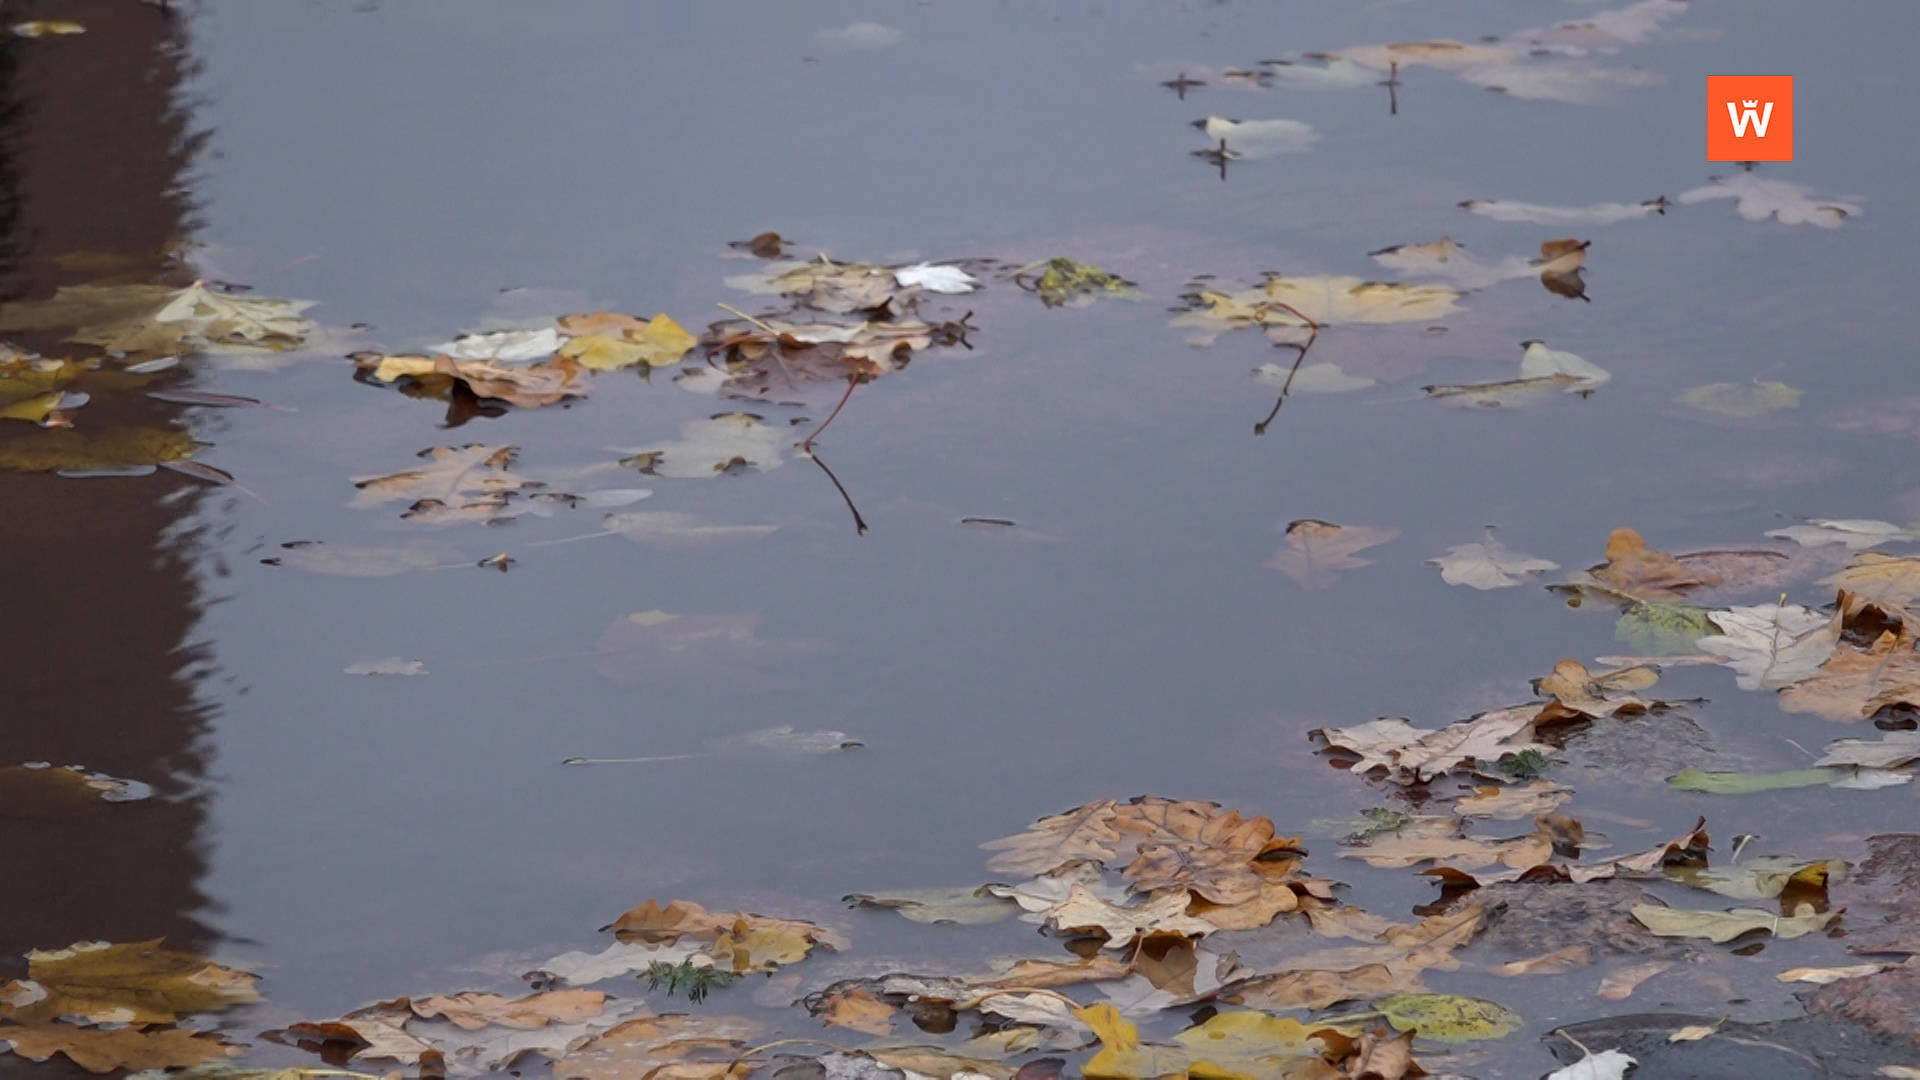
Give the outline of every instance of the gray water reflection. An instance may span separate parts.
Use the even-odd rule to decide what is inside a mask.
[[[372,322],[367,341],[401,349],[477,324],[514,288],[703,324],[746,263],[722,258],[724,242],[770,228],[842,259],[1083,257],[1139,281],[1153,300],[1050,312],[1004,284],[974,299],[974,350],[933,353],[857,394],[819,449],[873,528],[857,537],[838,494],[810,463],[705,482],[619,478],[656,491],[645,507],[782,527],[759,545],[677,555],[611,538],[532,548],[596,528],[589,514],[435,533],[474,560],[506,548],[520,560],[508,575],[459,568],[371,581],[307,577],[257,562],[288,540],[370,543],[406,533],[392,510],[347,511],[348,477],[393,471],[436,443],[517,444],[530,475],[599,463],[723,407],[656,380],[603,377],[589,402],[441,428],[442,407],[353,383],[336,363],[207,374],[201,386],[300,407],[219,415],[208,457],[260,495],[203,508],[209,605],[195,630],[239,688],[201,684],[218,713],[214,859],[204,883],[287,1013],[324,1016],[363,1002],[594,942],[591,929],[649,895],[851,920],[861,962],[1031,944],[1017,929],[960,942],[833,910],[846,891],[982,881],[980,842],[1091,798],[1147,792],[1218,799],[1300,830],[1380,798],[1309,754],[1305,730],[1400,713],[1433,724],[1520,699],[1556,658],[1616,652],[1611,618],[1526,588],[1483,594],[1445,587],[1422,562],[1498,523],[1504,542],[1575,568],[1597,560],[1608,529],[1632,523],[1663,548],[1752,543],[1788,515],[1914,518],[1907,442],[1822,428],[1822,414],[1907,390],[1908,335],[1893,314],[1916,218],[1903,110],[1916,88],[1902,51],[1920,24],[1904,5],[1807,6],[1697,4],[1659,39],[1609,59],[1665,78],[1598,108],[1513,100],[1429,71],[1403,72],[1393,116],[1384,91],[1162,90],[1171,74],[1368,41],[1497,34],[1587,10],[1560,3],[1331,5],[522,5],[392,5],[208,3],[192,17],[202,121],[217,133],[196,181],[210,266],[267,294],[315,298],[329,323]],[[1707,178],[1697,107],[1702,76],[1734,70],[1793,72],[1801,91],[1798,163],[1763,170],[1866,205],[1839,231],[1749,225],[1719,202],[1592,231],[1586,305],[1517,281],[1468,296],[1445,334],[1335,329],[1313,355],[1382,377],[1378,391],[1292,400],[1264,438],[1250,433],[1272,400],[1251,369],[1292,358],[1242,332],[1195,351],[1163,311],[1198,272],[1241,286],[1263,271],[1377,275],[1365,252],[1449,235],[1488,256],[1527,251],[1555,231],[1486,221],[1454,208],[1467,197],[1575,205],[1675,195]],[[1805,793],[1738,806],[1596,775],[1573,806],[1658,822],[1608,828],[1621,851],[1648,847],[1706,811],[1784,848],[1827,853],[1912,819],[1912,792]],[[760,638],[816,646],[619,685],[595,671],[606,626],[653,609],[708,615],[758,612]],[[1529,338],[1577,352],[1615,374],[1596,396],[1513,413],[1450,411],[1419,399],[1419,385],[1503,377]],[[1719,672],[1679,670],[1662,689],[1714,699],[1698,713],[1722,752],[1755,768],[1799,765],[1786,739],[1824,738]],[[1334,588],[1307,592],[1267,567],[1287,521],[1305,516],[1402,530]],[[850,732],[865,748],[814,760],[729,756],[645,765],[561,768],[564,757],[694,754],[710,740],[779,725]],[[1312,152],[1210,172],[1189,122],[1206,114],[1308,121],[1322,136]],[[1807,391],[1787,420],[1714,425],[1671,403],[1687,387],[1759,376]],[[1366,908],[1398,914],[1432,894],[1410,876],[1324,862]],[[349,661],[397,655],[425,661],[426,678],[349,679]],[[901,31],[898,44],[864,49],[821,35],[869,19]],[[1015,520],[1039,539],[959,526],[967,514]],[[767,415],[824,417],[838,386]],[[1809,941],[1769,950],[1766,968],[1817,953]],[[1772,988],[1750,1010],[1791,1011]],[[1512,994],[1464,974],[1459,990]]]

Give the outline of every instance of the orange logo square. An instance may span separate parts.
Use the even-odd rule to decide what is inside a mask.
[[[1709,76],[1708,81],[1708,160],[1716,162],[1765,162],[1793,160],[1792,76]]]

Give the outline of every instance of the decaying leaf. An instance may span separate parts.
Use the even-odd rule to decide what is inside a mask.
[[[1717,383],[1691,388],[1674,399],[1684,405],[1720,415],[1743,419],[1749,419],[1784,410],[1798,407],[1803,392],[1777,381],[1757,380],[1749,384]]]
[[[1197,937],[1212,933],[1216,928],[1211,923],[1188,916],[1186,912],[1192,896],[1183,890],[1174,890],[1136,905],[1122,906],[1093,894],[1083,885],[1075,884],[1067,899],[1047,911],[1047,925],[1064,933],[1101,932],[1108,938],[1104,948],[1119,950],[1127,948],[1145,934],[1176,934]]]
[[[443,446],[431,447],[417,455],[429,464],[391,474],[353,478],[358,493],[349,505],[359,510],[398,500],[414,500],[404,517],[426,525],[490,520],[503,515],[515,493],[546,485],[511,471],[519,448],[471,444],[458,448]]]
[[[831,990],[823,994],[820,1007],[816,1014],[829,1026],[846,1028],[884,1037],[891,1032],[894,1008],[886,1004],[861,987],[853,986],[836,992]]]
[[[1046,307],[1081,306],[1103,298],[1136,299],[1140,294],[1133,283],[1092,265],[1060,256],[1022,269],[1014,275],[1014,283],[1037,295]]]
[[[1811,904],[1799,904],[1791,917],[1756,909],[1733,909],[1729,911],[1688,910],[1648,905],[1635,906],[1633,916],[1656,935],[1676,937],[1699,937],[1718,943],[1725,943],[1750,932],[1763,931],[1781,938],[1797,938],[1824,928],[1840,914],[1836,912],[1817,913]]]
[[[1392,541],[1400,535],[1399,529],[1362,526],[1343,526],[1312,519],[1301,519],[1290,523],[1286,529],[1286,542],[1265,566],[1281,571],[1304,587],[1311,589],[1327,588],[1336,583],[1338,572],[1370,565],[1373,560],[1355,557],[1357,552]]]
[[[849,947],[846,939],[836,931],[805,921],[774,918],[741,912],[709,912],[699,904],[682,900],[671,901],[664,907],[652,899],[626,912],[604,929],[614,932],[621,941],[672,945],[683,938],[710,942],[752,931],[778,931],[796,936],[809,945],[819,945],[831,951],[839,951]]]
[[[780,447],[784,437],[781,431],[762,422],[758,417],[743,413],[727,413],[704,420],[689,421],[681,425],[681,440],[643,447],[621,462],[649,475],[672,478],[709,478],[748,470],[767,472],[782,466]]]
[[[352,357],[358,367],[376,381],[391,383],[407,377],[432,387],[437,379],[444,395],[444,386],[459,382],[477,398],[497,400],[528,408],[556,404],[572,397],[586,396],[590,388],[582,376],[587,367],[570,356],[557,356],[530,366],[512,366],[496,360],[455,359],[443,353],[432,356],[391,356],[375,353],[357,353]]]
[[[1828,616],[1804,606],[1779,603],[1710,611],[1707,616],[1722,633],[1697,639],[1698,648],[1726,658],[1726,663],[1736,671],[1738,688],[1745,690],[1779,689],[1814,675],[1839,645],[1842,619],[1839,615]]]
[[[1145,800],[1127,805],[1134,812],[1118,816],[1122,828],[1143,834],[1134,859],[1123,869],[1125,878],[1136,892],[1149,893],[1180,888],[1213,905],[1230,906],[1256,900],[1266,884],[1283,881],[1297,864],[1296,857],[1302,854],[1297,838],[1276,838],[1273,822],[1265,816],[1243,818],[1236,809],[1223,811],[1214,804],[1195,801]]]
[[[1184,297],[1188,307],[1173,319],[1170,325],[1195,329],[1194,344],[1209,345],[1223,332],[1250,327],[1264,328],[1272,340],[1298,343],[1306,338],[1310,320],[1317,327],[1432,322],[1454,312],[1459,291],[1443,286],[1372,282],[1350,277],[1274,277],[1255,288],[1237,292],[1200,289]]]
[[[1019,909],[1019,905],[995,895],[984,887],[973,889],[895,890],[878,894],[851,894],[842,899],[855,907],[892,909],[913,922],[940,925],[978,925],[998,922],[1010,917]]]
[[[489,1025],[526,1029],[542,1028],[552,1023],[575,1023],[600,1015],[607,996],[599,991],[579,989],[561,989],[542,992],[511,1000],[495,994],[469,992],[452,995],[436,995],[411,1001],[414,1015],[426,1019],[443,1017],[461,1029],[478,1030]]]
[[[1804,547],[1810,547],[1839,544],[1854,552],[1893,542],[1906,543],[1920,541],[1920,532],[1902,528],[1887,522],[1867,519],[1811,519],[1805,523],[1767,532],[1766,536],[1792,540]]]
[[[1396,1030],[1417,1035],[1422,1038],[1446,1043],[1488,1040],[1502,1038],[1523,1026],[1525,1020],[1517,1014],[1494,1002],[1459,995],[1410,993],[1393,995],[1374,1002],[1372,1007],[1383,1015]]]
[[[1920,732],[1908,731],[1893,731],[1877,741],[1850,739],[1834,740],[1826,746],[1824,754],[1816,763],[1817,768],[1830,768],[1850,767],[1874,769],[1898,769],[1920,762]]]
[[[1269,1010],[1322,1009],[1344,1001],[1379,998],[1398,993],[1425,993],[1419,974],[1427,969],[1452,970],[1459,965],[1452,952],[1470,941],[1486,923],[1487,910],[1468,903],[1445,914],[1428,916],[1413,926],[1391,928],[1383,933],[1378,944],[1325,949],[1280,961],[1280,973],[1247,977],[1222,988],[1217,997],[1229,1003]]]
[[[1892,965],[1885,964],[1866,964],[1827,968],[1805,967],[1790,969],[1775,976],[1778,981],[1787,983],[1798,982],[1826,985],[1846,979],[1865,977],[1879,973]]]
[[[1669,203],[1663,196],[1635,204],[1608,203],[1576,208],[1548,206],[1499,200],[1469,200],[1458,204],[1461,208],[1496,221],[1515,223],[1528,223],[1555,226],[1601,226],[1645,217],[1652,214],[1664,214]]]
[[[1727,795],[1742,795],[1774,790],[1782,790],[1831,784],[1845,775],[1841,770],[1821,768],[1770,773],[1743,773],[1727,771],[1711,772],[1691,767],[1667,779],[1668,785],[1677,789]]]
[[[146,942],[123,944],[83,942],[62,950],[28,952],[28,979],[7,984],[7,993],[0,996],[0,1017],[21,1024],[47,1023],[60,1018],[77,1018],[92,1023],[148,1024],[171,1023],[186,1015],[213,1012],[260,1000],[251,974],[214,963],[200,956],[161,948],[161,938]]]
[[[1562,709],[1596,718],[1625,714],[1638,715],[1661,703],[1644,700],[1633,692],[1653,686],[1658,680],[1658,671],[1652,667],[1638,666],[1595,672],[1591,672],[1577,660],[1565,659],[1556,662],[1552,675],[1532,681],[1536,693],[1553,699]]]
[[[587,985],[647,970],[657,964],[672,966],[691,960],[697,964],[709,959],[695,944],[655,945],[617,941],[598,953],[575,951],[562,954],[547,961],[535,972],[528,975],[529,980],[548,985],[558,982],[576,985]]]
[[[729,1066],[765,1028],[761,1023],[739,1017],[669,1014],[628,1019],[571,1047],[553,1065],[553,1075],[560,1080],[631,1080],[635,1077],[654,1077],[658,1080],[714,1080],[729,1075]]]
[[[119,1070],[140,1071],[190,1067],[241,1054],[244,1048],[225,1043],[219,1038],[184,1029],[168,1027],[150,1029],[82,1027],[63,1023],[0,1027],[0,1040],[8,1043],[15,1054],[41,1063],[60,1053],[91,1073],[104,1074]]]
[[[1493,710],[1437,730],[1415,728],[1402,718],[1387,718],[1345,729],[1320,729],[1307,733],[1330,747],[1361,755],[1350,771],[1363,775],[1382,768],[1391,782],[1404,785],[1425,782],[1454,769],[1482,761],[1491,762],[1530,750],[1546,753],[1550,748],[1533,741],[1534,722],[1541,709],[1536,704]]]
[[[1534,575],[1559,568],[1559,564],[1543,559],[1514,552],[1502,545],[1489,534],[1483,542],[1452,546],[1446,555],[1425,561],[1427,565],[1441,568],[1443,581],[1451,585],[1462,585],[1481,590],[1518,586]]]
[[[1541,243],[1539,259],[1511,256],[1492,262],[1480,259],[1448,236],[1437,241],[1396,246],[1369,253],[1376,263],[1407,276],[1438,278],[1464,290],[1479,289],[1510,280],[1538,277],[1551,291],[1572,297],[1584,296],[1584,284],[1578,277],[1590,242],[1573,239],[1552,240]]]
[[[1861,649],[1842,642],[1815,673],[1780,690],[1780,707],[1788,712],[1813,714],[1830,720],[1847,722],[1870,718],[1884,707],[1901,706],[1920,708],[1920,652],[1916,652],[1914,639],[1889,631],[1882,634],[1869,648]]]
[[[1628,999],[1637,987],[1650,979],[1674,967],[1673,961],[1650,961],[1616,969],[1603,977],[1597,992],[1600,998],[1611,1001],[1620,1001]]]
[[[1738,172],[1729,177],[1715,178],[1707,185],[1684,192],[1677,199],[1682,204],[1692,204],[1715,199],[1736,198],[1736,208],[1741,217],[1753,223],[1773,218],[1785,225],[1812,224],[1821,228],[1836,229],[1849,217],[1864,213],[1859,206],[1848,202],[1812,198],[1810,187],[1781,180],[1768,179],[1749,172]]]
[[[1315,1035],[1329,1025],[1308,1025],[1290,1017],[1280,1018],[1253,1011],[1230,1011],[1215,1014],[1205,1022],[1174,1036],[1174,1042],[1185,1048],[1192,1062],[1187,1075],[1206,1077],[1227,1075],[1284,1077],[1293,1080],[1330,1075],[1322,1059],[1328,1046]]]
[[[1586,945],[1575,945],[1561,948],[1536,956],[1503,964],[1490,969],[1493,974],[1505,977],[1516,977],[1543,974],[1559,974],[1593,962],[1593,948]]]
[[[1818,890],[1825,889],[1830,878],[1836,878],[1844,872],[1846,864],[1835,860],[1803,860],[1780,856],[1764,856],[1721,867],[1691,866],[1666,867],[1664,873],[1669,879],[1737,900],[1762,900],[1777,898],[1790,887]]]
[[[1609,536],[1606,549],[1607,561],[1573,577],[1563,588],[1572,591],[1596,591],[1602,595],[1648,602],[1676,600],[1696,590],[1739,584],[1770,582],[1788,557],[1775,551],[1712,551],[1675,555],[1648,548],[1642,535],[1630,528],[1617,528]]]
[[[1544,828],[1528,835],[1505,840],[1493,840],[1464,836],[1462,819],[1438,817],[1420,819],[1398,832],[1341,852],[1340,857],[1361,860],[1375,867],[1402,868],[1429,863],[1465,872],[1495,864],[1523,872],[1547,861],[1553,856],[1554,839]]]
[[[1514,787],[1484,786],[1475,787],[1473,795],[1454,802],[1452,809],[1455,814],[1469,818],[1482,817],[1503,820],[1529,820],[1555,811],[1572,797],[1572,790],[1549,780],[1540,779]]]
[[[1920,600],[1920,556],[1897,557],[1875,552],[1864,552],[1856,556],[1847,568],[1824,579],[1819,583],[1836,587],[1849,595],[1843,598],[1843,606],[1849,613],[1870,605],[1903,618]]]

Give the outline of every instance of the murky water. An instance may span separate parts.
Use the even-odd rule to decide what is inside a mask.
[[[1423,880],[1338,859],[1325,822],[1380,803],[1383,791],[1316,758],[1305,731],[1401,714],[1429,727],[1520,700],[1557,659],[1619,653],[1611,610],[1573,609],[1537,586],[1486,592],[1445,586],[1425,561],[1497,524],[1502,542],[1575,569],[1599,561],[1609,529],[1631,524],[1659,548],[1750,547],[1796,516],[1920,520],[1912,437],[1835,430],[1823,417],[1911,391],[1912,336],[1903,317],[1917,228],[1910,5],[1694,4],[1645,43],[1596,60],[1658,76],[1592,106],[1516,99],[1415,67],[1394,92],[1210,85],[1177,98],[1160,80],[1353,43],[1501,34],[1595,11],[1589,3],[1033,4],[200,3],[174,16],[102,2],[44,6],[90,24],[86,36],[8,44],[15,295],[98,277],[56,267],[72,251],[145,255],[190,237],[203,274],[309,300],[323,325],[368,324],[341,348],[414,349],[492,321],[599,309],[670,314],[694,330],[753,298],[722,284],[757,267],[724,244],[768,229],[841,260],[1077,257],[1138,281],[1148,300],[1050,311],[1005,282],[953,303],[979,330],[854,394],[810,461],[702,482],[585,471],[731,405],[629,374],[600,375],[586,401],[442,427],[446,406],[354,382],[347,361],[312,355],[270,372],[196,359],[182,384],[298,409],[195,409],[97,400],[82,420],[182,417],[244,492],[174,476],[83,480],[1,474],[0,550],[17,572],[3,623],[16,684],[0,734],[0,761],[67,759],[156,785],[162,798],[81,819],[9,818],[25,847],[0,908],[8,953],[86,938],[195,940],[267,977],[251,1029],[413,991],[496,988],[651,895],[827,920],[851,932],[853,952],[799,969],[808,988],[848,972],[943,967],[1047,945],[1020,923],[961,931],[840,909],[843,893],[987,881],[978,844],[1093,798],[1150,793],[1218,800],[1309,835],[1317,872],[1349,882],[1351,902],[1394,918],[1435,895]],[[1707,814],[1717,840],[1753,832],[1764,849],[1856,858],[1865,836],[1912,826],[1914,790],[1796,790],[1736,799],[1669,791],[1659,778],[1684,767],[1796,769],[1841,729],[1738,690],[1721,667],[1666,671],[1660,696],[1686,698],[1716,757],[1662,755],[1658,737],[1598,768],[1573,754],[1571,806],[1621,852],[1643,850]],[[1388,277],[1366,253],[1448,236],[1493,259],[1565,234],[1590,239],[1584,303],[1517,280],[1468,294],[1445,327],[1331,327],[1312,355],[1380,381],[1362,393],[1294,396],[1259,438],[1274,393],[1252,369],[1293,358],[1245,330],[1196,349],[1165,322],[1194,274],[1242,289],[1264,271]],[[600,536],[598,510],[433,531],[349,502],[352,478],[404,469],[427,446],[518,445],[521,471],[654,491],[644,507],[780,528],[763,542],[672,553]],[[1745,222],[1722,200],[1603,227],[1501,224],[1455,207],[1475,197],[1572,206],[1674,196],[1738,168],[1705,162],[1699,103],[1704,76],[1738,71],[1796,76],[1796,161],[1758,170],[1864,207],[1837,230]],[[1759,1020],[1798,1012],[1772,972],[1844,955],[1818,935],[1719,962],[1746,1005],[1693,981],[1617,1005],[1590,998],[1592,978],[1546,992],[1467,971],[1429,981],[1516,1004],[1530,1026],[1465,1071],[1531,1077],[1551,1066],[1530,1037],[1563,1022],[1660,1003]],[[1422,398],[1421,385],[1509,379],[1525,339],[1578,353],[1614,374],[1601,391],[1524,410],[1454,410]],[[260,563],[292,540],[365,545],[413,536],[447,543],[461,566],[373,580],[315,576]],[[1264,565],[1300,517],[1401,530],[1331,588],[1309,591]],[[758,616],[756,647],[609,658],[601,635],[633,612]],[[1321,135],[1310,152],[1210,167],[1193,119],[1303,120]],[[563,758],[701,754],[709,742],[777,726],[846,732],[862,749],[815,758],[728,752],[670,762],[563,768]],[[1688,387],[1763,378],[1801,389],[1799,407],[1754,420],[1721,419],[1674,403]],[[829,383],[754,409],[775,423],[825,417],[841,388]],[[394,655],[425,662],[425,678],[350,678],[347,664]],[[865,20],[898,30],[898,42],[866,48],[829,33]],[[506,575],[464,565],[504,550],[517,560]],[[1833,598],[1803,577],[1790,598],[1816,606]]]

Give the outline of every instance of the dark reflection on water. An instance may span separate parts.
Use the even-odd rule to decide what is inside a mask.
[[[9,966],[29,948],[61,948],[78,941],[166,939],[182,946],[207,946],[216,938],[202,881],[207,859],[208,715],[194,683],[210,669],[214,652],[193,639],[203,600],[196,573],[204,552],[193,519],[195,486],[181,478],[81,481],[0,471],[0,559],[9,567],[0,624],[7,687],[0,710],[0,764],[75,764],[152,786],[153,799],[121,803],[51,799],[37,784],[0,787],[0,836],[4,836],[7,887],[0,891],[0,955]],[[192,229],[188,176],[199,144],[179,94],[191,67],[184,26],[141,4],[78,3],[61,15],[86,22],[85,48],[9,39],[0,47],[0,222],[6,228],[0,277],[10,298],[44,298],[60,286],[127,272],[148,281],[166,250]],[[86,411],[88,424],[165,424],[173,412],[135,395],[97,395]],[[56,341],[19,338],[16,343],[57,357],[72,352]],[[27,425],[6,420],[0,438],[32,437]]]
[[[284,1017],[319,1017],[400,992],[502,987],[546,954],[596,945],[593,929],[649,895],[839,921],[857,942],[842,965],[975,967],[988,952],[1053,951],[1020,923],[963,934],[837,908],[845,892],[984,882],[979,843],[1091,798],[1149,793],[1217,799],[1303,832],[1384,796],[1311,755],[1304,731],[1400,713],[1428,726],[1522,699],[1557,658],[1620,652],[1610,612],[1572,611],[1539,589],[1448,589],[1422,561],[1484,534],[1573,568],[1598,560],[1608,529],[1635,524],[1659,547],[1749,546],[1791,514],[1912,520],[1909,441],[1833,431],[1823,414],[1911,389],[1899,267],[1915,241],[1914,142],[1891,137],[1918,87],[1899,50],[1917,28],[1911,7],[1859,4],[1843,31],[1823,8],[1695,4],[1669,37],[1619,56],[1666,78],[1600,109],[1510,100],[1425,70],[1356,91],[1163,90],[1176,73],[1361,42],[1502,32],[1587,11],[1570,4],[1189,5],[514,4],[207,3],[193,14],[200,116],[220,150],[193,176],[209,263],[269,294],[317,299],[326,323],[373,322],[366,344],[414,349],[498,315],[665,310],[694,330],[744,298],[721,281],[754,268],[723,245],[769,227],[843,259],[1079,257],[1141,283],[1151,300],[1054,311],[1004,282],[975,298],[971,350],[935,351],[855,394],[810,463],[702,482],[597,472],[590,486],[653,488],[645,507],[781,529],[745,547],[661,553],[612,537],[534,548],[596,530],[595,512],[433,533],[468,561],[510,550],[510,574],[457,567],[377,580],[313,577],[259,563],[289,541],[372,544],[420,534],[392,509],[348,510],[349,478],[395,471],[435,444],[515,444],[533,477],[604,464],[731,404],[618,374],[574,407],[475,415],[353,381],[346,363],[306,361],[274,373],[203,367],[195,387],[299,407],[193,415],[208,454],[260,497],[166,501],[177,480],[71,482],[0,475],[0,551],[27,572],[0,617],[31,691],[0,761],[52,757],[154,782],[174,798],[34,827],[60,896],[6,896],[5,949],[90,937],[197,936],[204,888]],[[1584,304],[1519,280],[1468,296],[1445,334],[1333,327],[1311,353],[1382,380],[1365,394],[1293,396],[1261,438],[1250,430],[1274,404],[1253,368],[1295,359],[1245,331],[1190,350],[1164,310],[1199,272],[1245,288],[1266,270],[1382,276],[1364,253],[1451,235],[1487,258],[1531,250],[1559,230],[1493,224],[1454,208],[1461,198],[1630,203],[1704,183],[1696,88],[1709,72],[1789,69],[1805,80],[1803,163],[1768,169],[1868,207],[1837,232],[1744,224],[1721,202],[1592,231]],[[148,254],[186,228],[177,59],[158,15],[100,10],[75,46],[13,51],[21,293],[50,292],[46,256],[79,249]],[[1659,739],[1574,761],[1575,815],[1597,815],[1617,852],[1643,849],[1711,813],[1717,837],[1757,831],[1769,850],[1856,855],[1860,838],[1910,820],[1913,792],[1787,791],[1760,803],[1667,791]],[[1664,676],[1663,694],[1712,698],[1695,716],[1724,768],[1785,769],[1804,763],[1789,743],[1827,736],[1711,669]],[[1419,399],[1418,385],[1508,377],[1526,338],[1576,352],[1614,372],[1601,392],[1528,411],[1456,412]],[[1400,529],[1330,589],[1307,591],[1266,566],[1294,518]],[[1207,114],[1310,121],[1323,137],[1312,153],[1209,169],[1190,121]],[[738,629],[726,650],[624,663],[603,653],[629,616],[659,610]],[[1703,420],[1672,403],[1688,386],[1778,378],[1807,391],[1799,412],[1748,424]],[[1396,918],[1434,894],[1412,875],[1351,865],[1316,836],[1312,869],[1353,883],[1352,901]],[[707,752],[714,741],[780,725],[847,732],[865,747],[816,758]],[[1834,961],[1817,940],[1781,944],[1737,974],[1760,1012],[1791,1010],[1773,966]],[[202,732],[217,749],[216,856],[200,882]],[[1535,1032],[1593,1008],[1586,984],[1526,1005]],[[820,35],[871,18],[903,28],[898,45],[861,51]],[[426,677],[349,678],[348,663],[395,656],[425,661]],[[825,418],[843,387],[825,383],[768,419]],[[186,680],[188,639],[245,688]],[[90,78],[85,114],[51,121],[61,84]],[[1513,984],[1465,971],[1445,986],[1512,1001]],[[680,757],[663,763],[565,768],[566,757]],[[126,39],[139,16],[144,53],[75,62]],[[100,402],[87,417],[136,419],[134,404]]]

